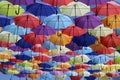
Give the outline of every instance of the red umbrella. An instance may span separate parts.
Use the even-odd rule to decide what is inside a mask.
[[[97,53],[102,54],[111,54],[115,52],[115,49],[111,47],[107,47],[109,48],[105,48],[101,50],[97,51]]]
[[[76,76],[70,76],[70,79],[73,80],[81,80],[82,76],[78,76],[80,75]]]
[[[104,37],[101,36],[100,39],[102,44],[107,47],[118,47],[116,46],[120,45],[120,37],[116,35],[112,34],[109,35]]]
[[[86,33],[88,31],[85,29],[83,29],[77,26],[73,26],[75,25],[71,26],[70,26],[65,29],[62,30],[62,33],[65,34],[69,35],[70,36],[80,36]]]
[[[57,6],[66,5],[73,1],[74,0],[42,0],[42,1],[50,4],[54,6]]]
[[[92,11],[96,13],[96,15],[102,15],[107,16],[111,15],[120,14],[120,10],[118,9],[120,9],[120,5],[113,1],[112,1],[99,5],[95,6],[97,7],[92,8]]]
[[[107,73],[105,74],[109,77],[115,78],[120,76],[119,73],[113,72],[109,72],[111,73]]]
[[[8,60],[11,62],[20,63],[25,62],[23,60],[15,59],[17,58],[13,57],[12,58]]]
[[[114,60],[115,61],[114,59],[110,59],[109,61],[104,64],[106,65],[110,65],[115,64]]]
[[[41,54],[37,56],[34,56],[34,59],[40,61],[45,62],[50,61],[51,57],[45,54]]]
[[[32,32],[31,33],[24,35],[24,39],[28,42],[34,44],[41,44],[47,40],[47,38],[43,35],[38,35]]]
[[[90,67],[90,65],[86,64],[77,64],[79,65],[75,65],[75,68],[79,69],[83,68],[86,69]]]
[[[47,52],[49,51],[45,48],[44,48],[40,45],[36,45],[32,47],[31,50],[35,52],[40,52],[45,53],[43,52]]]
[[[25,28],[35,28],[39,26],[39,25],[43,23],[39,20],[39,18],[31,14],[23,14],[21,15],[20,15],[14,18],[13,19],[16,25],[21,26]]]
[[[0,42],[0,47],[9,47],[13,44],[11,43],[9,43],[1,41]]]

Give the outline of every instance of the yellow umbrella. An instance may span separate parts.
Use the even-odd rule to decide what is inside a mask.
[[[105,73],[103,72],[95,72],[92,74],[96,77],[104,77],[105,75]]]
[[[106,76],[102,76],[104,77],[100,77],[99,80],[110,80],[110,77]]]
[[[120,14],[116,15],[112,15],[107,17],[102,20],[103,23],[105,27],[116,28],[120,28]]]
[[[26,75],[30,78],[34,79],[39,78],[39,74],[34,73]]]
[[[0,52],[0,59],[2,60],[7,59],[9,59],[13,56],[9,54],[4,52]]]
[[[72,38],[72,36],[70,36],[60,33],[62,32],[57,32],[57,33],[50,36],[49,39],[50,41],[56,45],[58,45],[65,46],[65,45],[70,43]]]
[[[74,70],[73,71],[78,73],[83,72],[86,70],[82,68]]]
[[[72,66],[68,63],[61,63],[55,67],[59,68],[63,68],[66,69],[71,67]]]

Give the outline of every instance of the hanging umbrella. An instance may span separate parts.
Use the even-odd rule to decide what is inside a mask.
[[[115,52],[115,49],[112,47],[107,47],[109,48],[105,48],[97,51],[97,53],[104,54],[111,54]]]
[[[39,25],[43,23],[39,20],[39,18],[31,14],[23,14],[18,16],[17,16],[13,18],[14,21],[16,25],[21,26],[25,28],[35,28],[39,26]]]
[[[107,17],[102,20],[103,23],[105,27],[114,28],[120,28],[120,23],[119,25],[120,19],[120,15],[119,14],[117,15],[112,15]]]
[[[17,5],[13,5],[10,3],[6,1],[1,1],[0,4],[1,8],[0,6],[0,14],[2,14],[8,16],[16,16],[22,14],[24,11],[25,10],[21,7]]]
[[[10,19],[2,15],[0,15],[0,26],[3,27],[10,24]]]
[[[50,64],[46,62],[43,62],[39,64],[38,63],[39,67],[46,68],[51,68],[53,66],[51,65]]]
[[[74,0],[42,0],[42,1],[50,4],[54,6],[57,6],[66,5],[73,1]]]
[[[110,16],[111,15],[120,14],[119,8],[120,8],[119,4],[113,1],[109,1],[111,2],[104,3],[100,5],[95,6],[97,7],[92,8],[92,11],[96,13],[96,15]]]
[[[39,78],[39,74],[34,73],[26,75],[30,78],[34,79]]]
[[[94,28],[101,24],[102,23],[100,18],[96,16],[93,14],[86,14],[86,15],[79,17],[75,18],[75,25],[81,27],[81,28],[85,28],[89,29],[90,28]]]
[[[76,70],[77,69],[84,68],[85,69],[90,68],[90,65],[86,64],[79,64],[75,65]]]
[[[56,32],[56,30],[50,27],[43,25],[39,25],[41,26],[36,27],[38,28],[32,29],[33,32],[39,35],[49,35],[57,33]]]
[[[21,39],[22,38],[18,35],[15,35],[9,32],[5,31],[4,31],[0,33],[0,41],[8,42],[9,43],[14,43]]]
[[[13,34],[18,35],[24,35],[28,33],[30,33],[31,29],[30,28],[26,28],[26,29],[22,27],[17,26],[14,24],[10,24],[12,25],[8,25],[3,28],[3,31],[7,31]]]
[[[72,2],[67,5],[64,5],[60,7],[60,9],[61,13],[71,16],[82,16],[87,13],[90,12],[90,7],[81,2],[77,1],[78,2]]]
[[[60,33],[62,32],[57,32],[56,34],[50,35],[49,40],[50,41],[54,44],[56,45],[60,45],[63,46],[70,43],[72,38],[73,37]]]
[[[9,54],[4,52],[0,52],[0,59],[2,60],[9,59],[13,56]]]
[[[73,80],[79,80],[83,77],[79,75],[77,76],[70,76],[70,79]]]
[[[31,57],[23,54],[19,54],[19,55],[14,56],[18,59],[23,60],[29,60],[33,58]]]
[[[101,25],[97,26],[97,27],[93,29],[89,29],[88,32],[89,30],[89,34],[91,34],[97,37],[104,36],[106,36],[113,33],[113,29],[108,28],[103,26],[104,25]]]
[[[66,76],[67,75],[62,74],[64,75],[57,75],[55,76],[55,80],[65,80]]]
[[[15,4],[18,5],[29,5],[36,2],[34,1],[36,0],[28,0],[30,1],[26,0],[22,1],[23,0],[6,0],[8,1],[15,5]]]
[[[70,26],[65,29],[62,29],[62,33],[67,35],[70,36],[80,36],[86,33],[88,31],[85,29],[83,29],[73,25],[74,26]]]
[[[118,47],[116,46],[120,45],[120,40],[119,42],[120,37],[116,36],[118,35],[111,34],[109,35],[104,37],[100,37],[101,42],[104,46],[109,47]]]
[[[2,41],[0,41],[0,47],[9,47],[13,44],[11,43],[9,43]]]
[[[93,36],[88,34],[88,33],[85,34],[81,36],[73,37],[72,41],[74,42],[79,46],[87,46],[85,47],[92,45],[90,44],[94,44],[96,40],[96,37]]]
[[[35,15],[36,16],[48,16],[56,13],[56,10],[57,8],[45,3],[39,2],[41,3],[36,3],[29,5],[28,5],[26,10],[31,13]]]
[[[44,22],[46,26],[48,26],[52,28],[58,29],[62,29],[67,27],[73,24],[72,20],[67,16],[62,14],[53,14],[45,18],[43,22]]]
[[[88,5],[96,5],[105,3],[109,1],[113,1],[111,0],[79,0],[79,1],[84,3]]]
[[[51,74],[56,76],[57,75],[63,75],[63,72],[59,71],[52,71],[50,72]]]
[[[71,67],[71,65],[67,62],[65,63],[61,63],[56,66],[56,68],[65,69],[67,69]]]
[[[95,72],[94,71],[93,76],[100,78],[98,77],[104,77],[105,75],[105,73],[103,72]]]
[[[47,39],[44,35],[38,35],[32,32],[31,33],[24,35],[24,37],[25,41],[26,41],[33,44],[40,44],[44,43]]]
[[[115,72],[110,72],[105,74],[109,77],[115,78],[120,76],[119,73]]]
[[[53,60],[57,62],[66,62],[70,60],[69,56],[68,56],[64,54],[60,55],[57,55],[52,57],[52,61]]]

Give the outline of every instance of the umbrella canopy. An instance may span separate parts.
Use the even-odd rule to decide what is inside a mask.
[[[32,32],[31,33],[24,35],[24,37],[25,41],[26,41],[33,44],[40,44],[44,43],[47,39],[44,35],[38,35]]]
[[[12,4],[21,5],[28,5],[36,2],[34,1],[36,0],[28,0],[30,1],[26,0],[22,1],[24,0],[6,0],[8,1],[12,3]]]
[[[120,45],[120,40],[119,42],[120,37],[116,36],[118,35],[111,34],[109,35],[104,37],[100,37],[101,42],[104,46],[109,47],[118,47],[116,46]]]
[[[112,0],[79,0],[79,1],[84,3],[88,5],[94,5],[106,3],[107,2]]]
[[[39,20],[39,18],[31,14],[23,14],[18,16],[17,16],[13,18],[14,21],[16,25],[21,26],[25,28],[35,28],[39,26],[39,25],[43,23]]]
[[[105,27],[114,28],[120,28],[120,23],[119,25],[120,19],[120,15],[119,14],[117,15],[112,15],[107,17],[102,20],[103,23]]]
[[[97,51],[97,53],[104,54],[111,54],[115,52],[115,49],[112,47],[107,47],[109,48],[105,48]]]
[[[54,6],[57,6],[66,5],[73,1],[74,0],[42,0],[42,1],[50,4]]]
[[[75,25],[80,27],[83,28],[88,28],[86,29],[90,28],[94,28],[101,24],[102,23],[100,18],[92,14],[88,14],[80,17],[75,18]]]
[[[96,39],[97,38],[93,36],[88,34],[87,32],[86,34],[85,34],[81,36],[73,37],[72,41],[74,42],[79,46],[90,46],[90,45],[95,43]]]
[[[0,41],[2,41],[10,43],[14,43],[21,39],[21,37],[17,35],[15,35],[9,32],[5,31],[4,31],[0,33]]]
[[[62,14],[53,14],[45,18],[43,22],[48,26],[49,26],[56,29],[62,29],[67,27],[73,24],[72,20],[67,16]]]
[[[81,76],[70,76],[70,79],[73,80],[79,80],[83,77]]]
[[[57,8],[45,3],[41,3],[43,2],[39,3],[35,3],[27,6],[27,11],[35,15],[36,16],[48,16],[52,14],[55,14],[56,12],[56,10]]]
[[[9,43],[2,41],[0,41],[0,47],[9,47],[13,44],[11,43]]]
[[[70,43],[72,38],[73,37],[60,33],[62,32],[57,32],[56,34],[50,35],[49,39],[53,44],[58,45],[62,45],[63,46]]]
[[[32,29],[33,32],[39,35],[49,35],[57,33],[56,32],[56,30],[50,27],[43,25],[41,25],[36,28]]]
[[[82,16],[87,13],[90,12],[90,7],[84,4],[83,3],[78,1],[79,2],[72,2],[67,5],[64,5],[60,7],[60,9],[61,13],[71,16]]]
[[[67,35],[70,36],[80,36],[86,33],[88,31],[85,29],[80,28],[77,26],[71,26],[67,27],[67,28],[62,30],[62,33]]]
[[[0,6],[0,14],[2,14],[8,16],[16,16],[22,14],[24,11],[25,10],[21,7],[17,5],[14,5],[6,1],[1,1],[0,4],[1,8]]]
[[[17,55],[16,56],[15,55],[16,59],[24,60],[28,60],[32,59],[32,57],[22,54]]]
[[[68,56],[64,54],[61,55],[53,56],[52,59],[53,60],[57,62],[66,62],[70,60],[69,56]]]
[[[103,26],[104,25],[98,25],[100,26],[95,27],[97,28],[91,29],[88,30],[90,34],[91,34],[97,37],[104,36],[106,36],[113,33],[113,29],[108,28]]]
[[[39,67],[46,68],[51,68],[53,66],[49,64],[50,63],[44,62],[39,64],[38,63]]]
[[[111,15],[120,14],[119,8],[120,8],[119,4],[115,3],[117,2],[111,1],[110,2],[104,3],[100,5],[95,6],[97,7],[92,8],[92,11],[96,13],[96,15],[110,16]]]
[[[10,19],[4,16],[0,15],[0,26],[3,27],[10,24]]]

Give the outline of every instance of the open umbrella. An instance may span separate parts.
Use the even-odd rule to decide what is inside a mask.
[[[45,3],[41,3],[43,2],[39,3],[35,3],[30,5],[28,5],[26,10],[31,13],[35,15],[36,16],[48,16],[52,14],[55,14],[56,12],[56,10],[57,8]]]
[[[15,4],[18,5],[28,5],[36,2],[34,1],[36,0],[28,0],[30,1],[26,0],[22,1],[24,0],[6,0],[8,1],[15,5]]]
[[[81,2],[77,1],[78,2],[72,2],[67,5],[64,5],[60,7],[60,9],[61,13],[71,16],[82,16],[87,13],[90,12],[90,7],[85,4]]]
[[[73,25],[74,26],[70,26],[65,29],[62,29],[62,33],[70,36],[79,36],[84,34],[88,31],[85,29],[83,29]]]
[[[119,8],[120,8],[119,4],[113,1],[109,1],[111,2],[104,3],[100,5],[95,6],[97,7],[92,8],[92,11],[96,13],[96,15],[100,15],[107,16],[111,15],[120,14]]]
[[[102,54],[111,54],[115,52],[115,49],[112,47],[107,47],[109,48],[105,48],[97,51],[97,53]]]
[[[56,34],[50,35],[49,39],[53,44],[58,45],[64,46],[65,45],[70,43],[72,38],[73,37],[60,33],[62,32],[57,32]]]
[[[46,24],[44,25],[57,29],[63,29],[73,24],[72,20],[67,16],[62,14],[53,14],[45,18],[43,22]]]
[[[102,20],[103,23],[105,27],[114,28],[120,28],[120,23],[119,25],[120,19],[120,15],[119,14],[117,15],[112,15],[107,17]]]
[[[0,15],[0,26],[3,27],[10,24],[10,19],[2,15]]]
[[[23,14],[18,16],[17,16],[13,18],[14,21],[16,25],[21,26],[25,28],[35,28],[39,26],[39,25],[43,23],[39,20],[39,18],[31,14]]]
[[[1,3],[0,1],[0,7],[1,5],[0,10],[0,14],[2,14],[8,16],[16,16],[22,14],[24,11],[25,10],[21,7],[17,5],[14,5],[6,1],[2,1]]]
[[[24,37],[25,41],[26,41],[33,44],[40,44],[44,43],[47,39],[44,35],[38,35],[32,32],[31,33],[24,35]]]
[[[54,6],[57,6],[66,5],[73,1],[74,0],[42,0],[42,1],[50,4]]]
[[[79,75],[80,76],[70,76],[70,79],[73,80],[79,80],[83,77]]]
[[[86,15],[79,17],[75,18],[75,25],[81,27],[81,28],[85,28],[89,29],[90,28],[94,28],[101,24],[102,23],[100,18],[96,16],[93,14],[86,14]]]
[[[56,30],[50,27],[43,25],[41,25],[36,28],[32,29],[33,32],[39,35],[49,35],[57,33],[56,32]]]

